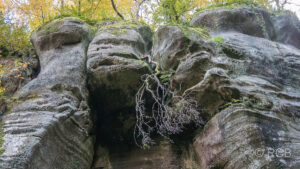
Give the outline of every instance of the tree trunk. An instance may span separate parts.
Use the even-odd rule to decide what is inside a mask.
[[[278,11],[279,11],[281,7],[280,6],[279,0],[275,0],[276,6]]]
[[[61,0],[61,14],[65,13],[64,12],[64,0]]]
[[[41,7],[41,13],[43,24],[45,23],[45,18],[42,6]]]
[[[78,16],[81,16],[81,0],[78,0]]]

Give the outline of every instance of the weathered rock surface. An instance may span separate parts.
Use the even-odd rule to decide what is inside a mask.
[[[194,55],[200,55],[203,50],[210,50],[212,46],[208,43],[204,43],[205,41],[196,31],[187,29],[188,28],[182,28],[178,26],[166,26],[158,29],[154,35],[153,58],[155,61],[159,63],[159,67],[163,70],[167,71],[171,69],[176,69],[182,59],[183,61],[187,56]]]
[[[272,15],[262,9],[245,7],[239,7],[232,9],[215,9],[198,14],[191,22],[191,26],[207,27],[213,37],[222,37],[222,41],[215,43],[212,38],[198,36],[190,37],[179,26],[165,26],[158,30],[155,37],[163,37],[154,41],[154,58],[159,62],[162,69],[167,71],[170,67],[176,71],[170,81],[173,88],[178,94],[182,93],[184,97],[190,97],[196,100],[204,118],[208,121],[204,129],[195,139],[194,146],[198,159],[201,168],[207,169],[212,168],[300,168],[298,143],[300,138],[299,122],[300,76],[300,51],[297,47],[298,43],[295,37],[299,37],[297,26],[299,20],[290,15]],[[264,22],[264,27],[255,19],[258,17]],[[293,29],[290,32],[282,27]],[[193,51],[190,47],[193,42]]]
[[[299,147],[300,135],[300,65],[299,20],[291,14],[271,14],[264,10],[256,7],[237,7],[232,9],[215,9],[199,13],[191,22],[193,28],[173,25],[159,28],[155,34],[152,53],[152,33],[149,27],[135,23],[112,22],[100,25],[94,38],[89,45],[89,27],[78,19],[70,18],[54,21],[43,27],[33,34],[32,40],[41,61],[41,71],[38,77],[22,88],[4,121],[4,125],[0,129],[4,131],[0,168],[28,169],[45,168],[71,169],[104,168],[130,169],[139,168],[236,169],[283,168],[296,169],[300,167],[300,151]],[[132,129],[135,123],[135,95],[141,84],[141,76],[152,71],[150,66],[143,61],[147,55],[153,55],[154,60],[162,71],[175,72],[170,79],[170,86],[180,98],[191,98],[196,101],[201,117],[207,122],[205,127],[197,130],[187,129],[180,135],[173,138],[181,144],[172,145],[168,143],[158,144],[147,150],[133,148]],[[194,27],[205,27],[209,30],[210,36],[202,30]],[[170,105],[178,105],[178,100],[173,99]],[[91,132],[97,136],[97,143],[94,142]],[[91,116],[96,117],[92,123]]]
[[[124,147],[116,146],[108,152],[104,153],[106,151],[100,148],[98,151],[99,155],[98,159],[95,163],[93,168],[98,169],[96,168],[119,169],[154,169],[152,168],[159,169],[164,169],[168,168],[173,169],[180,169],[183,165],[179,158],[178,153],[174,149],[170,143],[166,142],[162,142],[158,145],[154,145],[151,149],[145,149],[143,150],[139,148],[135,147]]]
[[[239,98],[233,97],[239,101],[234,100],[229,103],[230,107],[223,110],[219,113],[207,124],[203,135],[197,138],[194,144],[200,163],[203,168],[213,168],[215,167],[228,168],[296,168],[300,167],[298,143],[300,136],[300,129],[296,127],[299,123],[300,95],[299,91],[300,83],[299,65],[300,61],[300,50],[290,46],[238,33],[225,33],[217,35],[223,37],[225,41],[221,48],[226,55],[218,55],[228,67],[228,82],[219,86],[225,85],[238,91]],[[281,154],[281,151],[288,151],[288,156]],[[263,156],[257,155],[258,151],[263,151]],[[274,153],[267,154],[270,151],[274,151]],[[277,155],[276,151],[280,151]]]
[[[191,26],[196,26],[206,27],[209,31],[214,32],[222,32],[233,31],[238,32],[257,37],[261,37],[269,39],[273,39],[275,35],[274,33],[274,29],[272,21],[270,14],[266,11],[262,9],[258,8],[244,7],[238,7],[233,9],[227,8],[221,8],[213,10],[209,10],[200,13],[193,18],[190,23]]]
[[[238,32],[252,36],[264,38],[283,43],[292,45],[300,49],[300,42],[299,38],[300,34],[300,22],[296,15],[290,13],[278,14],[271,14],[268,12],[266,10],[254,7],[237,7],[235,8],[221,8],[210,10],[205,11],[198,14],[191,20],[190,25],[197,27],[205,27],[213,34],[215,34],[233,31],[234,32]]]
[[[141,84],[141,77],[143,74],[150,73],[148,65],[141,60],[141,58],[150,54],[150,50],[152,46],[152,34],[151,30],[148,26],[126,23],[117,23],[102,27],[97,33],[95,37],[89,46],[88,53],[87,69],[89,78],[88,82],[90,90],[96,103],[101,105],[106,114],[124,108],[135,106],[135,95]]]
[[[53,32],[42,33],[46,30],[39,30],[32,35],[32,41],[36,49],[40,59],[41,65],[41,71],[37,78],[36,78],[22,88],[10,111],[5,118],[3,128],[4,134],[2,147],[3,151],[0,157],[0,168],[11,169],[34,169],[41,168],[45,169],[50,168],[72,169],[76,168],[81,169],[85,169],[91,166],[93,158],[93,139],[90,134],[92,127],[92,123],[90,117],[90,112],[87,100],[88,93],[86,88],[85,59],[84,49],[88,40],[89,29],[81,20],[70,18],[51,22],[50,25],[56,22],[58,25],[52,25]]]
[[[298,18],[294,14],[288,13],[284,13],[284,14],[272,16],[274,17],[272,18],[275,32],[276,36],[276,41],[287,44],[290,44],[300,49],[300,23]]]

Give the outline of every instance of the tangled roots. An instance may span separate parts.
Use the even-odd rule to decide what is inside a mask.
[[[154,144],[154,142],[151,138],[151,134],[156,133],[172,141],[168,135],[177,134],[183,131],[185,125],[192,123],[194,123],[197,125],[203,125],[204,123],[197,108],[197,102],[191,98],[186,97],[178,96],[172,91],[170,89],[168,83],[162,83],[158,77],[154,74],[151,75],[147,74],[142,77],[142,79],[144,82],[138,91],[136,95],[136,120],[137,118],[134,134],[135,143],[140,147],[144,148]],[[152,99],[151,105],[152,103],[152,108],[146,108],[145,104],[147,99]],[[173,105],[172,100],[178,100],[178,102]]]

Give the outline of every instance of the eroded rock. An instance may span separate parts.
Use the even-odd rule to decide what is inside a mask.
[[[272,19],[274,24],[274,28],[276,36],[276,41],[283,43],[292,45],[298,48],[300,48],[300,38],[299,40],[300,34],[300,22],[296,15],[291,13],[286,13],[279,15],[275,15]]]
[[[234,31],[257,37],[261,37],[269,39],[273,39],[275,37],[275,33],[272,20],[270,14],[266,11],[260,8],[252,7],[238,7],[234,8],[219,8],[202,12],[197,15],[191,20],[190,25],[192,26],[199,27],[197,26],[205,27],[213,33],[225,32]]]
[[[212,34],[217,34],[227,32],[237,32],[252,36],[264,38],[274,41],[279,42],[286,44],[292,45],[295,47],[299,48],[300,46],[299,38],[300,34],[300,22],[296,15],[288,12],[281,14],[272,14],[264,9],[259,8],[255,7],[245,6],[231,8],[226,6],[218,8],[205,11],[198,14],[191,20],[190,25],[194,27],[206,27],[208,31]]]
[[[150,54],[152,42],[151,35],[152,37],[151,29],[148,27],[143,25],[126,23],[116,23],[111,25],[105,26],[100,29],[91,43],[88,50],[88,56],[87,67],[89,79],[89,87],[94,99],[98,101],[94,102],[103,106],[103,110],[107,113],[131,107],[135,105],[135,95],[142,83],[141,76],[144,74],[150,73],[150,69],[147,63],[141,60],[144,57]]]
[[[211,169],[222,168],[227,169],[254,168],[299,168],[300,164],[299,158],[300,154],[298,143],[300,139],[299,117],[300,103],[300,52],[298,44],[298,20],[288,15],[272,15],[263,9],[247,7],[238,7],[233,9],[215,9],[198,14],[192,21],[191,25],[201,27],[206,26],[210,32],[210,36],[202,29],[172,25],[159,28],[154,37],[153,59],[157,62],[160,71],[175,73],[169,80],[170,86],[180,100],[172,99],[169,105],[178,106],[186,103],[189,98],[196,102],[202,119],[207,121],[203,130],[197,130],[193,145],[189,146],[194,130],[185,130],[177,139],[183,139],[183,149],[176,149],[174,145],[167,143],[154,146],[148,150],[132,148],[132,129],[135,123],[135,95],[142,84],[141,76],[153,72],[145,60],[145,56],[150,57],[152,44],[152,33],[148,26],[135,23],[112,22],[100,25],[97,33],[87,49],[90,32],[88,26],[78,19],[68,18],[52,22],[33,33],[32,40],[41,61],[41,72],[38,77],[22,88],[4,121],[3,130],[5,135],[0,158],[0,168],[65,168],[90,168],[93,160],[95,168],[196,168]],[[91,120],[90,105],[97,117],[96,128]],[[196,154],[187,158],[183,157],[185,149]],[[90,133],[92,128],[97,137],[96,145]],[[86,81],[91,94],[89,103]],[[213,37],[221,37],[222,41],[215,41]],[[198,161],[193,160],[195,155]],[[96,152],[94,156],[94,145]]]
[[[116,146],[108,152],[108,151],[100,147],[98,150],[99,157],[96,160],[93,168],[101,168],[101,167],[109,169],[141,169],[139,168],[148,169],[154,169],[152,168],[160,169],[164,169],[168,168],[175,169],[179,169],[183,167],[182,161],[178,160],[178,155],[170,143],[163,141],[149,149],[142,149],[135,147],[120,147]]]
[[[176,70],[181,60],[188,58],[188,56],[192,55],[194,56],[201,55],[203,51],[211,51],[212,46],[208,43],[205,43],[206,39],[202,37],[203,36],[196,31],[203,31],[199,30],[190,29],[187,27],[178,26],[174,25],[175,26],[166,26],[159,28],[156,32],[154,36],[153,57],[154,60],[159,63],[160,68],[165,71],[172,69]],[[205,32],[202,33],[205,34]]]
[[[192,98],[196,100],[204,120],[209,120],[203,132],[195,138],[194,146],[201,168],[281,168],[296,168],[300,166],[298,158],[299,152],[296,147],[300,129],[296,127],[299,122],[299,96],[300,78],[299,70],[300,52],[297,48],[297,42],[292,36],[297,37],[297,19],[292,20],[295,24],[291,25],[292,19],[280,20],[284,15],[279,16],[278,22],[274,21],[270,14],[262,9],[247,7],[238,7],[233,9],[214,9],[198,14],[191,22],[191,26],[207,27],[212,37],[201,36],[201,32],[194,32],[200,34],[192,38],[177,26],[166,26],[158,30],[154,44],[154,57],[160,64],[161,70],[175,69],[175,73],[170,80],[170,84],[173,90],[185,98]],[[286,150],[291,152],[290,157],[266,154],[268,150]],[[254,152],[263,150],[264,155],[259,157]],[[285,31],[282,27],[288,27],[294,31]],[[222,41],[216,41],[213,37],[219,37]],[[258,22],[257,17],[265,24]],[[288,35],[283,38],[283,34]]]
[[[220,111],[208,122],[202,135],[197,137],[194,145],[200,163],[202,168],[298,168],[300,164],[298,159],[299,153],[296,143],[299,138],[300,131],[298,127],[294,128],[299,122],[299,116],[297,115],[300,109],[299,100],[300,96],[299,89],[300,85],[299,80],[299,70],[300,52],[297,48],[290,46],[288,41],[284,44],[265,39],[236,32],[222,32],[213,36],[223,37],[224,42],[219,45],[217,54],[213,60],[222,62],[223,69],[227,71],[227,80],[220,83],[211,83],[211,88],[216,84],[216,88],[209,92],[203,92],[207,94],[212,94],[217,92],[224,86],[231,91],[236,91],[237,95],[230,101],[226,101],[226,97],[231,96],[230,92],[220,97],[210,97],[216,105],[220,99],[224,101],[224,106],[217,106]],[[205,87],[196,88],[205,82],[205,77],[199,84],[187,90],[202,94]],[[287,151],[291,152],[290,156],[286,156],[276,153],[276,151]],[[200,97],[197,102],[207,101],[207,99]],[[255,154],[258,151],[264,151],[262,156]],[[212,67],[219,67],[217,64]],[[270,150],[275,153],[268,153]]]
[[[272,158],[271,155],[277,155],[271,153],[273,149],[275,153],[278,148],[282,148],[284,154],[286,150],[290,152],[289,144],[284,143],[289,141],[285,134],[287,131],[285,124],[280,119],[267,115],[260,111],[255,110],[252,108],[247,108],[241,105],[235,105],[224,110],[215,116],[206,126],[201,136],[197,137],[194,143],[194,146],[197,153],[201,168],[222,168],[226,169],[251,168],[292,168],[298,166],[294,164],[286,165],[286,162],[294,160],[297,161],[295,156],[288,158]],[[270,152],[268,157],[268,149]]]
[[[93,137],[89,134],[92,128],[92,124],[89,107],[87,104],[87,99],[88,93],[86,88],[85,57],[84,49],[88,40],[89,28],[81,20],[70,18],[51,22],[42,28],[50,28],[56,30],[45,34],[41,29],[33,33],[32,37],[32,41],[38,53],[41,64],[41,71],[37,78],[33,80],[21,89],[10,111],[6,116],[3,127],[4,135],[4,142],[2,146],[3,152],[0,157],[0,162],[1,168],[27,169],[50,168],[72,169],[74,168],[85,169],[91,166],[93,158]],[[61,24],[56,25],[57,21]]]

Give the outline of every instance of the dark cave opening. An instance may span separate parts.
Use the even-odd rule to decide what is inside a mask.
[[[183,156],[190,152],[190,146],[192,145],[195,134],[198,130],[196,125],[194,124],[187,125],[180,134],[175,135],[171,135],[169,140],[157,134],[151,136],[156,143],[148,149],[144,149],[137,146],[134,139],[134,129],[136,121],[135,107],[133,106],[125,108],[117,109],[113,111],[109,111],[105,110],[105,102],[102,97],[99,96],[100,91],[90,93],[89,105],[90,105],[92,117],[94,122],[94,128],[91,134],[96,137],[94,148],[94,159],[92,169],[107,168],[108,165],[112,168],[126,168],[126,166],[155,166],[162,162],[157,156],[165,158],[168,158],[169,165],[179,166],[183,165]],[[149,101],[146,106],[150,108],[153,102]],[[112,96],[118,98],[122,96]]]

